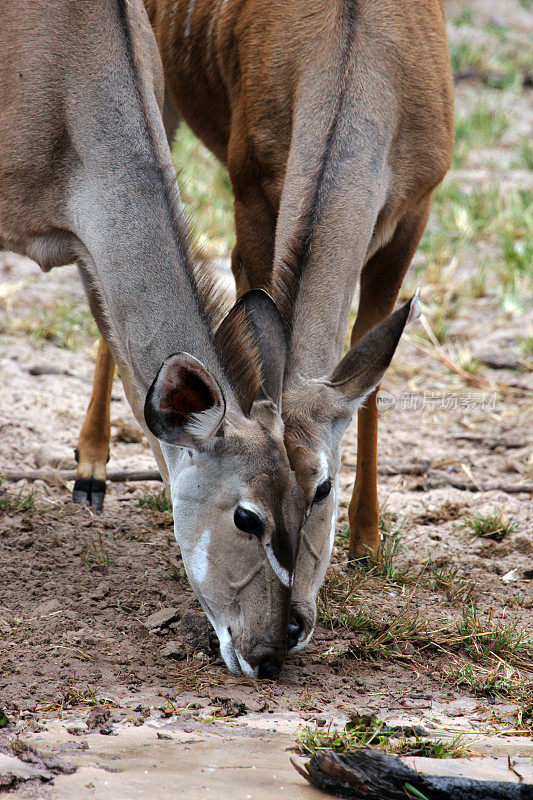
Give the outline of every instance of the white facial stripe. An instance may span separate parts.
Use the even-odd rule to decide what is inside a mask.
[[[334,508],[331,520],[330,537],[330,559],[333,549],[335,536],[337,516],[338,507],[339,487],[339,478],[338,473],[335,478],[335,482],[333,490]]]
[[[285,587],[289,588],[292,586],[293,576],[289,574],[289,571],[280,564],[273,551],[272,544],[268,541],[264,546],[269,562],[273,570],[280,581]]]
[[[319,484],[326,480],[329,476],[329,467],[327,458],[326,454],[322,451],[320,453],[321,471],[318,483]]]
[[[208,550],[210,542],[211,534],[210,530],[205,529],[198,543],[195,546],[191,557],[188,561],[187,567],[190,575],[195,583],[202,584],[207,575],[208,569]]]
[[[240,675],[241,671],[229,630],[226,626],[217,625],[214,620],[209,608],[204,601],[200,599],[201,604],[204,611],[216,633],[219,642],[221,654],[226,665],[231,673],[235,675]]]
[[[314,626],[309,634],[303,640],[299,641],[297,645],[290,650],[290,654],[299,652],[305,648],[311,639],[313,635],[314,631]]]
[[[227,667],[233,674],[238,675],[241,673],[242,666],[240,664],[240,658],[237,654],[233,646],[232,640],[227,627],[216,626],[211,618],[209,614],[210,621],[214,628],[219,640],[221,654]]]
[[[250,678],[257,678],[258,676],[259,667],[252,668],[250,664],[246,661],[238,651],[234,651],[243,674]]]

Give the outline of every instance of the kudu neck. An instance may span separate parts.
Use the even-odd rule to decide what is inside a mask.
[[[355,81],[332,93],[328,82],[317,90],[307,78],[301,82],[295,106],[291,141],[277,225],[274,264],[275,275],[282,276],[287,267],[297,276],[292,292],[290,317],[291,339],[287,376],[320,377],[329,373],[343,353],[350,309],[358,280],[372,246],[377,220],[387,195],[389,176],[387,161],[394,125],[391,110],[383,111],[384,103],[360,94]]]
[[[173,352],[186,351],[199,358],[224,386],[225,381],[210,336],[209,326],[201,311],[192,275],[190,250],[172,162],[154,89],[153,56],[126,31],[126,42],[111,42],[102,55],[102,70],[92,69],[90,75],[68,75],[68,98],[65,111],[69,136],[77,161],[69,186],[69,210],[74,223],[74,232],[81,243],[87,269],[98,293],[111,344],[132,371],[141,391],[146,392],[164,360]],[[91,41],[95,61],[100,57],[98,42]],[[109,65],[110,49],[114,63]]]

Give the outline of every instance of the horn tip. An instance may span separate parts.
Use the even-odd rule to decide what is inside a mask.
[[[407,322],[408,323],[417,319],[421,316],[422,310],[420,300],[420,287],[417,287],[414,295],[410,303],[410,307]]]

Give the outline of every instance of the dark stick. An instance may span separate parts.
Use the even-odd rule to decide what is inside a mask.
[[[330,751],[313,755],[304,768],[292,762],[296,769],[309,783],[334,796],[362,800],[404,800],[409,797],[430,800],[533,800],[533,785],[511,782],[480,781],[466,778],[422,775],[406,765],[397,757],[371,750],[362,750],[343,754]]]
[[[113,482],[150,481],[163,481],[158,470],[130,471],[114,470],[107,472],[107,480]],[[49,471],[43,471],[37,470],[33,471],[15,473],[6,472],[2,474],[3,478],[8,481],[13,482],[24,480],[33,481],[41,479],[48,483],[52,477]],[[54,479],[64,482],[76,479],[77,475],[75,470],[54,470],[52,474]]]

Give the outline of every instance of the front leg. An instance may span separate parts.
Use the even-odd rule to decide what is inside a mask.
[[[251,289],[269,287],[273,264],[277,214],[279,206],[279,199],[275,192],[269,193],[260,177],[272,172],[261,161],[260,155],[256,151],[247,132],[246,118],[243,105],[235,110],[229,141],[226,164],[232,185],[235,202],[234,209],[236,244],[233,250],[231,264],[237,287],[237,297]]]
[[[400,222],[391,241],[377,252],[364,267],[361,277],[360,295],[358,312],[351,336],[352,345],[371,329],[390,314],[394,307],[401,285],[426,225],[430,206],[430,196],[426,196],[420,205]],[[348,512],[350,531],[349,558],[356,559],[375,554],[379,548],[379,507],[377,489],[377,460],[378,414],[376,398],[379,387],[368,398],[358,414],[357,464],[355,485]]]
[[[248,187],[246,202],[235,198],[235,218],[236,244],[233,250],[231,264],[237,287],[237,297],[241,295],[250,289],[266,287],[270,284],[273,260],[275,232],[275,217],[270,206],[259,187]]]
[[[73,501],[81,505],[91,505],[97,510],[102,510],[106,489],[106,466],[109,454],[110,430],[110,404],[115,365],[113,357],[105,339],[101,337],[99,343],[91,396],[82,428],[80,432],[76,453],[78,463],[76,480],[73,492]]]

